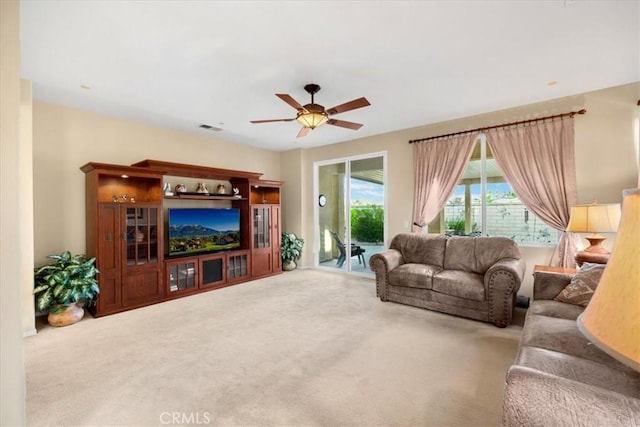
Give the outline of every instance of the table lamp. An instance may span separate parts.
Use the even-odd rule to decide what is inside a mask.
[[[597,204],[594,200],[593,204],[572,206],[570,220],[566,231],[578,233],[593,233],[585,238],[590,242],[590,246],[582,251],[577,252],[575,256],[576,263],[580,266],[585,262],[605,264],[609,261],[610,252],[600,244],[607,238],[597,233],[605,233],[616,232],[620,218],[620,204]]]
[[[640,372],[640,189],[623,191],[622,217],[618,234],[611,256],[593,296],[585,310],[577,319],[577,327],[592,343],[613,357]]]

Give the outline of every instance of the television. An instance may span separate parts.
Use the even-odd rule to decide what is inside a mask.
[[[169,208],[168,213],[168,227],[169,255],[181,255],[229,250],[240,247],[240,210],[236,208]]]

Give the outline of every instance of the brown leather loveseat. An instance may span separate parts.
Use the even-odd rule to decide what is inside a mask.
[[[388,250],[371,256],[369,263],[376,276],[377,294],[382,301],[391,301],[492,323],[500,328],[510,324],[516,299],[525,271],[525,263],[515,242],[511,239],[500,237],[466,237],[404,233],[394,236]]]

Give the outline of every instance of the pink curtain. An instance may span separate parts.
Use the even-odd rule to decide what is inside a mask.
[[[564,231],[569,221],[571,207],[577,203],[577,192],[574,147],[574,121],[572,117],[566,117],[560,120],[553,120],[537,122],[527,126],[493,129],[486,132],[488,142],[495,158],[505,177],[525,206],[550,226],[558,230]],[[576,248],[580,241],[578,236],[571,233],[564,232],[555,251],[551,264],[566,267],[575,267],[575,257]]]
[[[435,218],[455,189],[470,159],[478,135],[474,133],[455,136],[450,138],[437,139],[418,143],[414,143],[414,170],[415,182],[413,222],[425,226]],[[413,232],[420,231],[420,227],[413,225]]]

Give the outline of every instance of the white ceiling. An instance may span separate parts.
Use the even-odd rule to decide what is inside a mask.
[[[278,151],[301,147],[314,147],[595,90],[640,80],[640,2],[636,1],[224,1],[48,1],[21,1],[22,77],[32,81],[36,99]],[[288,93],[303,105],[311,101],[302,86],[313,81],[323,87],[314,100],[327,108],[365,95],[372,105],[333,117],[365,124],[359,131],[324,125],[297,140],[298,122],[250,124],[249,120],[295,117],[296,111],[273,94]],[[223,128],[218,133],[197,128],[201,123]]]

